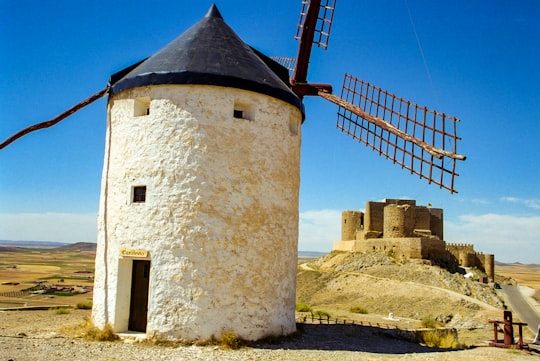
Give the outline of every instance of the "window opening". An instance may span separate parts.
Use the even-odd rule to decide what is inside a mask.
[[[146,186],[137,186],[133,187],[133,203],[144,203],[146,200]]]
[[[150,105],[151,101],[150,97],[143,97],[141,98],[136,98],[134,101],[134,116],[136,117],[141,116],[145,116],[150,114]]]
[[[253,105],[245,102],[239,101],[235,101],[234,103],[233,116],[234,118],[241,119],[245,119],[251,121],[255,120],[254,119],[254,109]]]

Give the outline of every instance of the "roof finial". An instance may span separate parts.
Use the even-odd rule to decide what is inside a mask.
[[[218,18],[223,19],[215,3],[213,3],[205,16],[206,17],[214,17]]]

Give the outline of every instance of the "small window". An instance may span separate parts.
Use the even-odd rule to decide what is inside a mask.
[[[133,203],[144,203],[146,200],[146,186],[137,186],[133,187]]]
[[[234,112],[234,118],[238,118],[242,119],[244,116],[244,112],[241,110],[239,110],[235,109]]]
[[[254,109],[253,105],[250,104],[242,101],[235,101],[234,103],[233,116],[234,118],[247,120],[252,121],[254,120]]]
[[[149,115],[150,113],[150,102],[151,102],[149,97],[144,97],[140,98],[136,98],[134,101],[134,116],[136,117]]]

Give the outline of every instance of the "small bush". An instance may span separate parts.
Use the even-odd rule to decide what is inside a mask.
[[[312,308],[308,304],[302,303],[297,303],[296,306],[296,311],[301,312],[312,312]]]
[[[241,341],[235,333],[231,331],[225,331],[221,336],[220,342],[220,346],[227,349],[231,349],[235,350],[240,348],[241,346]]]
[[[114,333],[112,326],[108,324],[102,329],[95,326],[88,318],[84,322],[74,327],[67,327],[61,330],[67,335],[75,337],[80,337],[87,340],[96,341],[116,341],[120,339],[118,335]]]
[[[321,318],[330,318],[331,316],[332,315],[328,312],[324,310],[318,310],[314,312],[313,311],[313,315],[316,317]]]
[[[71,312],[65,308],[57,308],[55,312],[56,315],[68,314]]]
[[[440,325],[432,315],[430,315],[422,318],[421,323],[422,327],[427,328],[435,328]]]
[[[115,341],[121,338],[116,334],[114,332],[111,325],[107,324],[104,329],[100,329],[92,325],[92,327],[88,328],[85,334],[85,338],[90,340],[99,341]]]
[[[213,344],[213,342],[212,340],[204,339],[200,339],[193,342],[194,345],[202,347],[204,346],[208,346]]]
[[[78,309],[86,309],[84,310],[92,309],[93,304],[92,301],[88,301],[84,302],[80,302],[76,304],[75,308]]]
[[[460,347],[458,340],[457,331],[454,329],[451,330],[447,329],[440,329],[438,330],[433,330],[422,332],[421,337],[421,343],[422,343],[430,347],[443,348],[456,348]]]
[[[349,309],[349,310],[351,313],[368,314],[368,309],[362,306],[354,306]]]

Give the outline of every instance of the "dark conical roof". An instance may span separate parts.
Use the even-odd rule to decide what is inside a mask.
[[[110,81],[112,85],[111,94],[115,94],[128,89],[150,85],[173,84],[189,84],[212,85],[231,87],[253,91],[268,95],[287,102],[303,110],[301,99],[292,92],[288,86],[288,73],[286,69],[269,58],[245,44],[238,36],[224,21],[216,6],[212,5],[207,14],[197,23],[154,55],[112,76]]]

